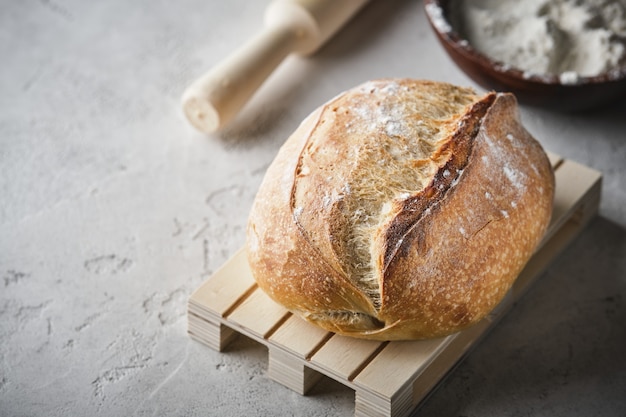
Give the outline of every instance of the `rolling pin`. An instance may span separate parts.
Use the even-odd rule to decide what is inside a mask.
[[[192,125],[201,131],[208,133],[216,131],[225,125],[233,118],[276,67],[291,53],[306,56],[316,51],[350,19],[368,0],[273,0],[265,10],[263,30],[231,55],[194,82],[187,88],[182,97],[182,105],[184,113]]]

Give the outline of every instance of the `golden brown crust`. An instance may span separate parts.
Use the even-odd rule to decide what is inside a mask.
[[[248,226],[248,255],[251,268],[260,287],[281,304],[310,321],[337,333],[382,340],[415,339],[444,336],[477,322],[498,304],[539,242],[550,219],[554,180],[548,159],[538,143],[525,130],[518,119],[516,101],[512,95],[491,93],[480,97],[472,91],[447,84],[403,79],[371,81],[335,98],[311,114],[286,142],[267,172],[252,209]]]
[[[311,245],[302,235],[290,207],[292,188],[298,161],[293,155],[297,155],[306,141],[308,134],[318,121],[320,111],[316,111],[306,119],[280,150],[279,155],[286,156],[276,160],[268,169],[249,219],[247,238],[247,255],[255,277],[260,286],[273,298],[292,310],[301,311],[316,309],[320,310],[349,308],[356,309],[362,304],[367,304],[368,300],[352,286],[351,282],[335,271],[332,266],[321,257],[318,249]]]

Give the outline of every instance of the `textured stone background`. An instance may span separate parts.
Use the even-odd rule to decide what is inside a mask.
[[[263,347],[241,338],[223,354],[211,351],[186,337],[185,307],[189,294],[243,244],[243,229],[250,203],[267,167],[283,140],[312,109],[344,89],[375,77],[409,76],[473,85],[445,56],[427,26],[420,1],[397,0],[373,3],[330,44],[311,59],[290,58],[266,83],[232,127],[218,135],[208,136],[192,131],[181,115],[178,98],[187,84],[260,29],[265,1],[152,1],[7,0],[0,2],[0,382],[0,416],[135,415],[291,415],[324,416],[353,414],[354,393],[326,378],[305,398],[289,391],[266,378],[267,356]],[[557,261],[517,306],[415,414],[445,416],[626,415],[626,154],[626,104],[581,115],[567,115],[523,107],[522,116],[529,130],[550,150],[603,171],[605,177],[601,215]]]

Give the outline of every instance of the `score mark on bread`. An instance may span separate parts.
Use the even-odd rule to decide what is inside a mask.
[[[260,287],[285,308],[324,328],[344,335],[381,340],[416,339],[437,337],[456,332],[480,320],[500,302],[542,237],[551,216],[554,176],[544,151],[519,122],[515,98],[509,94],[476,94],[473,90],[442,83],[405,79],[388,79],[368,82],[336,97],[313,112],[287,140],[268,170],[254,202],[248,223],[247,250],[251,270]]]

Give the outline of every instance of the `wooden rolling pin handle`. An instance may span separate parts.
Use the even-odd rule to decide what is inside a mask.
[[[192,125],[201,131],[209,133],[218,130],[233,118],[263,82],[282,61],[288,55],[293,51],[297,42],[297,35],[291,27],[271,27],[266,29],[188,87],[182,98],[183,109],[188,119]]]
[[[314,52],[318,48],[348,20],[368,0],[274,0],[267,9],[265,16],[265,29],[224,61],[215,67],[188,87],[181,98],[184,112],[191,124],[201,131],[208,133],[214,132],[229,122],[279,64],[292,52],[304,55]]]

